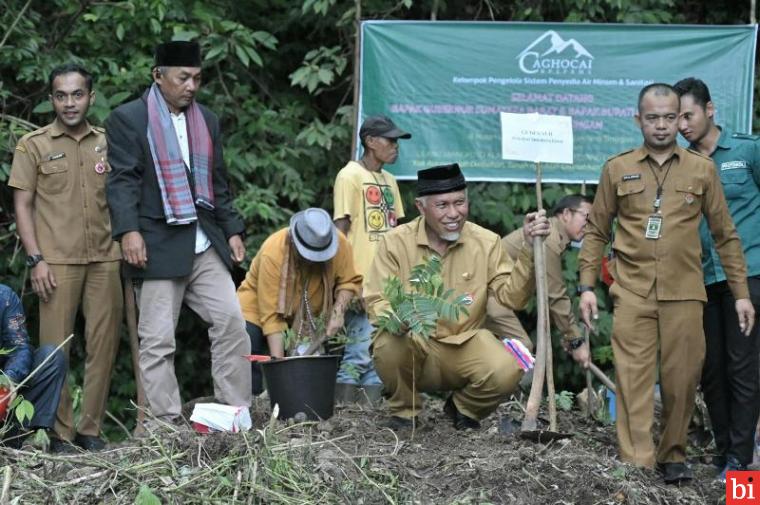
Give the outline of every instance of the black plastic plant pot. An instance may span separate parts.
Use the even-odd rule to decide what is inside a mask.
[[[302,413],[310,420],[328,419],[333,415],[335,386],[340,357],[336,355],[325,356],[296,356],[261,363],[263,372],[266,382],[272,408],[279,403],[279,411],[278,418],[283,420],[295,417],[298,413]]]

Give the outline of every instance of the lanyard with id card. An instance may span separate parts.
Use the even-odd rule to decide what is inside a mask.
[[[657,192],[653,204],[654,210],[654,214],[650,215],[647,221],[645,233],[645,238],[651,240],[656,240],[660,238],[662,231],[663,217],[660,209],[662,201],[663,186],[672,166],[673,158],[672,156],[668,162],[667,169],[661,182],[652,165],[651,159],[647,159],[648,164],[657,184]]]
[[[654,214],[649,216],[646,227],[645,238],[653,240],[659,239],[661,235],[662,223],[662,214]]]

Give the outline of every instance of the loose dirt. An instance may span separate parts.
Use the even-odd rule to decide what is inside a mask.
[[[258,398],[252,410],[255,429],[247,434],[225,434],[199,435],[187,429],[112,445],[101,454],[51,455],[35,451],[0,450],[0,461],[12,470],[0,470],[0,485],[8,485],[0,499],[4,503],[99,503],[175,504],[198,503],[326,503],[371,504],[378,503],[461,504],[725,504],[725,488],[714,481],[715,472],[701,448],[690,447],[690,460],[697,478],[684,486],[665,485],[658,473],[622,464],[617,458],[614,427],[589,420],[576,411],[560,412],[559,430],[574,436],[546,444],[530,442],[509,431],[519,427],[520,407],[516,401],[502,405],[477,431],[455,431],[443,413],[441,399],[428,399],[418,428],[397,433],[384,426],[388,419],[386,407],[338,406],[334,416],[327,421],[298,423],[271,419],[268,401]]]

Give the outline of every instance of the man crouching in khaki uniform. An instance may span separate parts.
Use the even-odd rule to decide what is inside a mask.
[[[383,297],[383,283],[389,276],[397,276],[408,291],[411,269],[433,255],[441,257],[443,284],[457,294],[469,294],[468,315],[462,315],[458,321],[439,320],[434,337],[428,340],[408,333],[400,335],[377,331],[373,341],[375,366],[390,396],[391,427],[397,429],[412,426],[412,420],[423,410],[419,392],[453,391],[444,408],[457,429],[479,428],[479,421],[495,410],[500,402],[516,387],[523,373],[516,360],[492,333],[484,329],[488,293],[492,294],[505,306],[517,310],[525,305],[533,293],[532,238],[549,232],[548,221],[543,212],[527,214],[523,227],[525,242],[515,263],[511,262],[504,252],[498,235],[468,221],[468,199],[465,179],[456,163],[418,171],[416,207],[422,215],[411,222],[394,229],[382,236],[364,287],[369,316],[372,323],[390,307]]]

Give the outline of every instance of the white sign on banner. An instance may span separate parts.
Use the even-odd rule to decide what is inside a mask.
[[[573,141],[572,116],[545,115],[536,113],[520,114],[501,112],[502,147],[502,158],[506,160],[569,164],[573,164]]]

